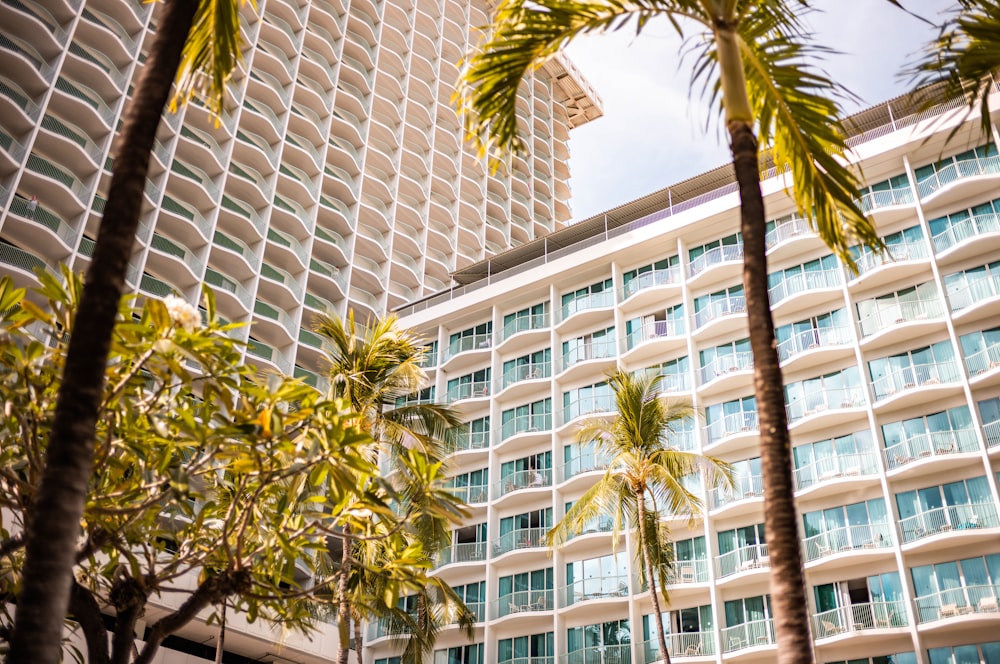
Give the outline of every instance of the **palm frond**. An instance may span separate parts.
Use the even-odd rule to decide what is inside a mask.
[[[218,117],[224,109],[226,85],[242,56],[240,49],[242,41],[241,36],[240,7],[243,3],[236,0],[203,0],[198,4],[192,28],[185,43],[175,83],[175,93],[171,103],[172,110],[185,103],[194,95],[200,96],[205,102],[209,112]],[[256,1],[251,0],[251,6],[256,12]]]

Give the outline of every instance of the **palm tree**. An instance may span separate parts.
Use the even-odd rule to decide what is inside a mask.
[[[825,51],[808,44],[809,35],[800,17],[811,8],[807,0],[506,0],[497,7],[488,41],[466,61],[455,95],[468,132],[483,153],[498,161],[506,151],[525,149],[518,133],[516,106],[519,82],[577,36],[634,25],[638,34],[654,17],[663,16],[693,50],[693,82],[702,85],[712,103],[719,103],[730,141],[741,204],[740,226],[744,244],[743,277],[759,417],[764,488],[766,537],[770,545],[770,580],[780,662],[813,662],[803,571],[798,539],[783,388],[768,297],[765,237],[766,219],[760,185],[759,142],[768,147],[767,162],[789,178],[798,211],[847,265],[856,267],[848,249],[859,242],[879,251],[883,244],[857,204],[857,179],[844,162],[845,141],[840,119],[840,102],[848,93],[810,64]]]
[[[601,515],[613,517],[615,542],[623,525],[635,531],[637,536],[637,554],[642,572],[650,587],[661,655],[666,663],[670,661],[663,624],[657,585],[665,587],[672,564],[668,530],[661,515],[688,515],[692,521],[701,508],[701,500],[684,485],[683,477],[704,472],[709,486],[733,485],[729,465],[716,459],[668,447],[668,436],[679,422],[694,415],[693,408],[682,402],[666,402],[659,396],[659,377],[648,373],[638,376],[619,369],[609,375],[608,382],[614,391],[617,414],[589,424],[580,431],[579,440],[581,444],[597,446],[597,453],[610,461],[605,475],[572,505],[564,517],[548,534],[549,545],[558,547],[571,536],[582,533],[590,522]]]
[[[9,659],[12,664],[54,664],[60,657],[63,622],[69,602],[72,571],[87,487],[92,473],[95,430],[114,324],[136,233],[150,154],[158,125],[176,76],[177,86],[175,101],[183,101],[195,93],[205,94],[210,108],[218,112],[224,98],[224,88],[239,57],[239,4],[234,0],[167,0],[158,16],[157,29],[116,142],[116,152],[107,200],[78,309],[87,313],[76,319],[71,338],[34,515],[26,534],[26,559]]]
[[[405,398],[421,389],[427,381],[421,365],[424,357],[423,343],[408,330],[399,329],[395,316],[372,320],[359,328],[350,311],[346,320],[330,316],[320,317],[315,326],[316,332],[326,339],[331,396],[344,399],[360,420],[361,428],[371,435],[374,443],[369,453],[372,460],[385,459],[395,470],[389,479],[402,507],[397,528],[404,541],[397,551],[409,553],[406,544],[418,542],[423,564],[430,566],[430,557],[449,541],[448,523],[462,516],[461,505],[444,489],[441,474],[444,439],[448,431],[460,423],[457,412],[448,407],[432,403],[406,404]],[[372,561],[373,551],[384,557],[393,547],[366,547],[366,541],[352,536],[369,526],[345,524],[338,590],[338,622],[342,633],[338,664],[347,664],[350,620],[361,616],[361,611],[352,609],[351,586],[368,593],[375,582],[367,574],[376,566]],[[426,650],[436,634],[432,621],[414,622],[411,643],[419,650]],[[361,570],[351,571],[356,562],[367,562]],[[368,607],[367,615],[378,615],[378,610]],[[419,592],[425,592],[426,586],[417,585]],[[380,515],[390,521],[393,515]],[[366,537],[379,534],[365,532]]]
[[[918,89],[937,83],[943,83],[943,94],[949,98],[964,98],[968,100],[970,110],[979,103],[981,125],[985,136],[991,135],[991,125],[989,97],[996,84],[995,76],[1000,70],[1000,3],[995,0],[959,0],[957,10],[941,27],[938,37],[926,46],[924,55],[914,66],[915,84]]]

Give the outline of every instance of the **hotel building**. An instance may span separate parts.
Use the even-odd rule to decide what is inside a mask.
[[[658,372],[665,393],[696,407],[700,417],[680,423],[668,443],[728,460],[736,472],[733,491],[705,488],[698,476],[685,479],[706,503],[695,523],[669,516],[675,560],[665,617],[671,658],[683,662],[774,662],[776,651],[768,585],[769,555],[764,533],[758,425],[741,274],[742,253],[736,187],[728,164],[455,273],[460,286],[402,308],[403,322],[431,339],[430,386],[412,398],[444,400],[460,408],[465,419],[451,457],[455,490],[472,505],[436,569],[479,614],[472,643],[450,626],[439,641],[434,664],[648,664],[660,660],[648,590],[639,585],[633,538],[627,532],[614,548],[611,520],[598,519],[557,551],[545,547],[545,533],[602,474],[608,460],[574,442],[580,424],[615,407],[605,376],[610,369]],[[858,274],[849,272],[797,214],[784,177],[770,173],[764,180],[770,291],[793,450],[795,491],[816,661],[880,664],[1000,662],[1000,493],[1000,164],[995,139],[953,105],[920,114],[895,99],[850,118],[852,159],[865,181],[861,202],[888,248],[886,257],[857,249]],[[382,624],[367,629],[365,662],[393,664],[398,660]]]
[[[220,316],[249,324],[248,361],[316,382],[320,341],[307,329],[317,311],[344,314],[352,307],[361,319],[450,286],[450,272],[562,227],[570,219],[567,131],[600,115],[600,101],[569,61],[558,57],[530,77],[519,96],[518,114],[532,152],[492,174],[465,138],[451,99],[461,57],[480,39],[475,27],[489,23],[487,0],[259,0],[257,15],[243,11],[244,58],[230,85],[226,111],[216,124],[197,102],[163,118],[153,150],[140,228],[127,279],[131,289],[161,297],[174,291],[195,302],[203,282],[216,288]],[[0,265],[25,285],[33,282],[32,268],[65,262],[82,271],[91,255],[110,177],[116,130],[148,46],[158,4],[131,0],[1,0],[0,11]]]

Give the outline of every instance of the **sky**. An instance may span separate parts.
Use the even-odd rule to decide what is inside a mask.
[[[603,100],[604,116],[570,132],[570,160],[573,221],[582,220],[728,162],[728,147],[714,117],[709,123],[709,108],[696,89],[689,103],[689,61],[679,62],[680,42],[668,24],[651,22],[638,37],[628,27],[617,33],[582,37],[569,46],[567,52]],[[886,0],[815,0],[820,12],[808,17],[819,43],[839,50],[825,59],[821,66],[860,99],[845,108],[850,113],[906,92],[908,79],[899,74],[935,33],[933,29],[890,5]],[[947,0],[904,0],[906,7],[937,21],[954,2]]]

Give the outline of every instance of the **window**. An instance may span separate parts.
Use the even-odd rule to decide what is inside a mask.
[[[860,375],[857,367],[853,366],[845,369],[786,385],[784,391],[789,423],[827,409],[850,408],[864,405],[865,399],[860,388]]]
[[[551,375],[551,349],[547,348],[514,359],[505,361],[502,368],[503,384],[504,389],[510,385],[523,380],[546,378]]]
[[[741,233],[737,233],[714,241],[689,249],[689,270],[691,277],[715,264],[726,261],[742,260],[743,248]]]
[[[455,355],[461,352],[477,349],[490,347],[492,338],[492,322],[490,321],[484,323],[450,335],[449,342],[449,355]]]
[[[903,173],[888,179],[860,189],[862,210],[866,212],[883,207],[912,203],[913,198],[907,175]]]
[[[978,407],[987,443],[990,448],[1000,445],[1000,396],[978,402]]]
[[[494,552],[496,556],[516,549],[545,546],[545,536],[553,524],[552,513],[552,508],[545,508],[524,513],[509,517],[501,518],[499,523],[500,531],[500,537]]]
[[[451,430],[448,437],[449,447],[451,452],[472,449],[482,449],[489,446],[490,423],[490,417],[486,416],[463,424]]]
[[[563,481],[583,472],[605,468],[611,459],[600,453],[597,443],[593,441],[588,441],[583,443],[575,443],[564,446],[563,471]]]
[[[646,315],[626,321],[626,340],[628,349],[632,349],[640,343],[647,340],[663,337],[677,336],[683,334],[685,330],[685,320],[683,304],[669,307],[662,311]]]
[[[839,309],[831,312],[815,316],[799,321],[781,326],[775,329],[779,360],[783,361],[799,353],[818,347],[845,344],[851,341],[849,318],[845,309]]]
[[[562,342],[562,350],[563,370],[578,362],[592,359],[609,358],[615,357],[616,353],[615,326],[602,330]]]
[[[695,321],[696,329],[721,316],[745,312],[745,299],[742,284],[709,294],[696,297],[694,301]]]
[[[415,405],[433,403],[435,399],[435,386],[430,386],[405,396],[396,398],[395,407],[398,408]]]
[[[997,608],[997,587],[1000,583],[1000,553],[910,568],[917,605],[918,621],[922,622],[952,617],[961,613],[978,612],[995,612]]]
[[[739,399],[734,400],[719,404],[710,404],[705,411],[705,417],[709,442],[710,444],[717,442],[723,438],[741,432],[756,431],[758,427],[756,403],[753,395]]]
[[[790,214],[774,220],[769,220],[766,224],[766,230],[765,241],[768,251],[782,242],[796,236],[810,231],[809,224],[806,220],[796,214]]]
[[[459,498],[465,502],[472,504],[486,502],[488,498],[488,468],[483,468],[455,476],[445,485]]]
[[[669,360],[660,364],[647,367],[645,371],[647,375],[651,374],[660,377],[656,388],[662,393],[668,393],[686,391],[689,387],[689,381],[690,371],[688,357],[684,356],[676,359]]]
[[[967,406],[962,405],[948,410],[886,424],[881,427],[886,454],[890,469],[904,465],[918,458],[960,451],[974,451],[980,447],[972,426],[971,414]]]
[[[504,316],[503,327],[503,332],[504,340],[520,332],[547,327],[549,323],[548,310],[548,302],[543,302]]]
[[[995,510],[986,477],[982,476],[945,484],[899,493],[895,496],[904,542],[911,542],[934,533],[980,527],[995,521]]]
[[[898,571],[814,586],[813,591],[818,614],[816,618],[819,629],[819,637],[829,636],[855,630],[904,626],[907,621],[907,613]]]
[[[1000,292],[1000,260],[985,265],[950,274],[944,276],[945,289],[952,311],[957,312],[975,304],[980,301],[994,297]]]
[[[631,636],[629,620],[623,619],[567,629],[567,649],[568,653],[567,664],[579,664],[595,662],[629,662],[631,655]]]
[[[925,197],[933,193],[942,187],[962,177],[968,177],[982,174],[986,172],[996,172],[997,149],[991,142],[987,144],[915,169],[914,176],[920,196]]]
[[[702,384],[706,383],[717,377],[733,372],[753,368],[753,358],[749,338],[745,338],[699,351]]]
[[[809,290],[835,287],[841,285],[841,272],[838,260],[830,254],[821,258],[768,274],[769,296],[772,306],[784,299],[793,295]]]
[[[870,299],[859,301],[856,306],[862,336],[866,337],[882,331],[894,325],[906,322],[940,317],[943,312],[936,285],[932,282],[927,282],[911,287]]]
[[[629,591],[629,559],[628,554],[622,552],[599,557],[566,563],[567,603],[573,603],[595,598],[626,597]]]
[[[960,343],[966,366],[970,375],[975,376],[1000,366],[1000,326],[989,329],[970,333],[960,337]]]
[[[447,401],[452,402],[465,399],[488,396],[490,392],[491,368],[487,367],[458,378],[450,379],[447,384]]]
[[[856,263],[860,274],[894,260],[903,260],[927,257],[927,248],[923,238],[923,232],[920,226],[916,225],[909,228],[881,237],[887,248],[888,257],[873,251],[868,246],[856,245],[850,248],[850,252]]]
[[[550,486],[552,478],[551,469],[551,451],[523,457],[513,461],[508,461],[501,464],[501,495],[523,488]]]
[[[585,414],[610,412],[615,410],[615,396],[611,387],[606,381],[563,392],[563,423],[568,422]]]
[[[1000,664],[1000,641],[983,643],[944,647],[928,649],[928,653],[930,660],[930,664]]]
[[[552,411],[551,398],[546,399],[516,407],[502,412],[502,423],[501,440],[505,440],[514,435],[525,432],[547,431],[551,429],[551,415]]]
[[[757,568],[768,559],[763,523],[717,532],[720,555],[718,557],[720,576],[726,576],[739,572]]]
[[[613,281],[609,278],[571,292],[562,294],[561,300],[562,306],[562,315],[564,319],[579,311],[594,308],[611,306],[614,302]]]
[[[464,646],[461,646],[438,650],[434,651],[434,664],[484,664],[484,644],[478,643]]]
[[[994,233],[1000,231],[1000,220],[997,215],[1000,210],[1000,198],[994,200],[927,221],[936,253],[942,252],[964,241],[985,233]]]
[[[891,546],[892,542],[885,502],[882,498],[870,500],[806,513],[802,515],[803,520],[807,560],[814,560],[841,551],[876,548]]]
[[[458,596],[475,615],[477,622],[483,622],[485,618],[486,586],[485,581],[479,581],[461,585],[454,585],[452,588]]]
[[[664,630],[667,634],[668,646],[673,656],[714,655],[713,613],[711,605],[698,606],[667,611],[661,614]],[[649,647],[649,652],[654,653],[652,661],[657,660],[659,647],[656,623],[654,614],[645,614],[643,618],[643,639]]]
[[[917,386],[956,381],[960,376],[954,361],[954,350],[950,341],[946,340],[937,343],[887,357],[868,361],[868,367],[877,401],[886,398],[899,391]]]
[[[555,660],[553,631],[539,634],[503,639],[498,640],[498,663],[501,664],[517,662],[519,664],[526,662],[547,662]]]
[[[679,257],[675,255],[651,264],[627,271],[623,275],[623,292],[626,299],[640,290],[654,286],[670,284],[675,282],[680,278],[679,263]]]
[[[511,613],[527,611],[544,611],[554,608],[552,592],[553,588],[553,567],[500,577],[499,581],[498,604],[498,617],[502,617]]]
[[[817,482],[847,475],[871,474],[877,471],[877,465],[874,455],[874,442],[871,432],[867,429],[847,435],[797,446],[792,449],[794,468],[795,488],[799,490],[807,488]]]

